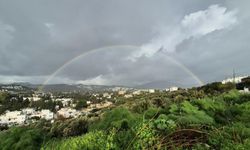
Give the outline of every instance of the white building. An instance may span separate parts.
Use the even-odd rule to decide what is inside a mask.
[[[54,117],[54,113],[47,109],[42,109],[44,110],[41,110],[40,114],[41,118],[43,118],[47,120],[52,120]]]
[[[249,91],[250,93],[249,88],[244,87],[244,90],[240,90],[239,92],[244,93],[249,93]]]
[[[31,115],[35,113],[35,109],[33,108],[26,108],[21,110],[23,114],[30,115]]]
[[[96,93],[91,95],[95,96],[93,97],[98,97],[99,95],[100,94]]]
[[[114,103],[107,101],[106,101],[99,103],[95,104],[91,104],[88,108],[89,109],[96,109],[94,108],[100,109],[108,107],[112,105]]]
[[[118,90],[118,95],[123,95],[127,92],[124,90],[120,90],[119,92]]]
[[[140,95],[141,94],[141,90],[137,90],[132,93],[134,95]]]
[[[39,101],[41,98],[36,95],[35,94],[32,98],[31,96],[29,100],[32,101]]]
[[[170,87],[170,92],[177,91],[178,91],[179,88],[177,87]]]
[[[26,119],[26,115],[22,114],[21,115],[21,111],[10,111],[8,112],[7,112],[3,115],[0,116],[0,124],[15,125],[19,125],[24,124]]]
[[[124,97],[127,98],[132,98],[134,96],[131,94],[125,94]]]
[[[155,89],[149,89],[148,92],[151,93],[155,93]]]
[[[37,117],[41,119],[50,120],[54,119],[54,113],[47,109],[43,109],[40,111],[36,111],[32,113],[29,117],[30,118]]]
[[[67,108],[61,108],[58,112],[57,110],[57,115],[63,116],[65,118],[69,118],[73,117],[74,118],[78,117],[81,113],[75,109]]]
[[[248,93],[249,92],[249,88],[244,87],[244,92]]]
[[[69,106],[69,104],[74,100],[71,98],[58,98],[56,99],[55,100],[55,101],[59,101],[62,102],[63,106],[64,107]]]
[[[248,76],[243,76],[241,77],[229,78],[222,81],[222,84],[231,83],[240,83],[242,80],[243,79],[247,77]]]
[[[87,105],[89,105],[93,102],[90,101],[86,101]]]
[[[111,99],[112,95],[112,94],[107,93],[103,93],[103,97],[110,99]]]
[[[34,119],[34,117],[42,118],[48,120],[53,120],[54,118],[54,113],[49,110],[45,109],[47,110],[36,111],[32,108],[26,108],[19,111],[8,111],[3,115],[0,116],[0,124],[6,124],[10,126],[13,125],[19,125],[27,123],[32,120]]]
[[[177,87],[169,87],[171,88],[167,88],[166,91],[169,92],[178,91],[179,88]]]

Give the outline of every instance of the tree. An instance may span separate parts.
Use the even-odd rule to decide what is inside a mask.
[[[75,109],[79,109],[77,110],[84,108],[88,107],[87,106],[87,102],[85,100],[81,99],[77,100],[76,104]]]
[[[7,97],[9,96],[8,93],[2,92],[0,92],[0,104],[6,103],[5,102]]]

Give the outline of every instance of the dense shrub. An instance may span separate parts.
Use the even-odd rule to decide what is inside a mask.
[[[206,125],[208,124],[212,124],[214,123],[214,119],[208,115],[203,111],[198,109],[199,108],[193,105],[189,102],[188,101],[184,101],[184,102],[177,106],[178,105],[173,104],[170,109],[170,113],[172,113],[168,115],[169,118],[175,121],[179,124],[183,125],[194,124],[202,124]]]
[[[52,126],[49,132],[50,136],[55,137],[65,137],[81,135],[82,134],[87,133],[88,129],[88,120],[87,122],[86,118],[79,118],[75,119],[72,119],[64,121],[56,121]]]
[[[85,149],[90,150],[102,150],[117,149],[117,147],[114,143],[114,138],[113,140],[114,135],[114,131],[113,130],[108,134],[107,134],[103,131],[93,131],[83,136],[75,137],[66,139],[58,140],[52,140],[49,142],[43,145],[42,150],[52,150],[50,149],[57,150],[81,150]]]
[[[15,127],[17,128],[12,128],[7,131],[4,131],[0,133],[0,149],[7,150],[24,150],[22,149],[29,150],[34,150],[39,149],[44,140],[45,142],[46,136],[41,130],[37,129],[30,128],[26,127]]]
[[[152,107],[148,109],[144,114],[144,118],[147,119],[153,119],[158,117],[159,112],[159,108]]]
[[[138,113],[142,113],[146,111],[151,105],[151,103],[146,99],[139,99],[134,105],[132,109],[134,113],[135,112]]]
[[[98,129],[107,130],[105,129],[114,128],[118,128],[116,129],[125,128],[130,128],[137,124],[136,123],[140,121],[141,118],[136,114],[134,114],[127,109],[122,107],[119,107],[105,113],[101,121],[100,121],[95,125],[93,125],[93,128]]]

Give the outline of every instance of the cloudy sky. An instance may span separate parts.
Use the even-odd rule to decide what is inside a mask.
[[[141,86],[165,87],[174,85],[188,87],[214,81],[218,81],[231,76],[234,68],[239,76],[250,74],[250,41],[250,0],[211,0],[207,1],[195,0],[159,0],[155,1],[139,0],[67,0],[24,0],[20,1],[12,0],[0,0],[0,82],[5,83],[14,82],[49,83],[72,83]]]

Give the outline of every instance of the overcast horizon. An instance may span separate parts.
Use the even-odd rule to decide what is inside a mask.
[[[0,83],[25,82],[36,84],[52,84],[57,83],[102,85],[149,86],[157,87],[168,86],[176,86],[185,87],[198,86],[210,82],[219,81],[232,76],[234,69],[237,75],[249,75],[250,37],[250,1],[244,0],[233,1],[229,0],[212,0],[208,1],[192,0],[187,1],[181,0],[138,1],[128,0],[109,0],[103,1],[93,0],[89,1],[83,0],[45,0],[41,1],[27,0],[22,1],[0,0]]]

